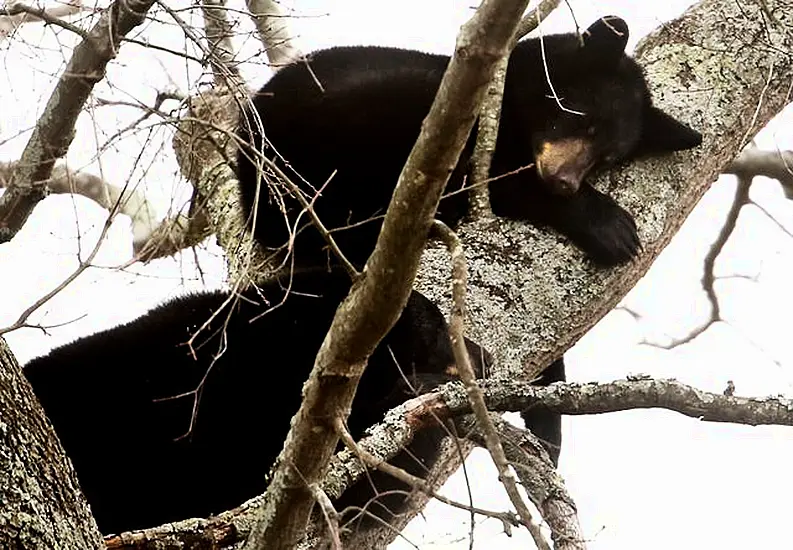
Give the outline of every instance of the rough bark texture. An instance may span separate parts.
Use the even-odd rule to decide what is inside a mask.
[[[173,146],[181,171],[196,190],[195,208],[207,217],[219,243],[226,252],[230,280],[246,284],[249,276],[256,276],[265,271],[264,266],[265,261],[246,229],[239,200],[238,183],[229,159],[234,159],[237,151],[237,142],[233,137],[239,116],[239,98],[226,88],[217,88],[190,99],[188,116],[180,122],[173,140]]]
[[[102,540],[70,464],[66,458],[50,424],[46,419],[19,367],[4,340],[0,337],[0,549],[37,550],[49,548],[83,550],[103,547]]]
[[[543,368],[581,337],[635,285],[683,222],[703,193],[749,140],[789,102],[789,88],[793,72],[793,59],[790,55],[793,26],[793,2],[763,2],[778,21],[771,24],[758,1],[704,0],[642,41],[636,56],[648,75],[656,105],[690,124],[704,135],[703,145],[696,150],[634,163],[601,176],[595,183],[635,215],[645,252],[629,266],[605,270],[595,268],[563,238],[523,224],[500,219],[477,221],[460,228],[469,267],[469,336],[484,344],[499,360],[499,376],[527,376],[527,369]],[[450,303],[449,260],[446,251],[436,245],[426,252],[418,289],[448,308]]]

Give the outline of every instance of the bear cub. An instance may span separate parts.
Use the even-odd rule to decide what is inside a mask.
[[[292,234],[296,266],[319,266],[333,261],[321,235],[315,230],[292,190],[261,179],[257,168],[259,151],[283,170],[331,233],[342,252],[359,269],[372,252],[393,188],[429,110],[450,57],[387,47],[336,47],[311,54],[307,63],[296,63],[277,71],[253,99],[253,111],[244,112],[240,123],[240,140],[251,145],[241,148],[237,163],[243,207],[256,239],[282,262]],[[637,254],[640,245],[633,217],[608,197],[584,181],[594,171],[644,155],[667,153],[700,145],[701,135],[653,106],[642,69],[623,52],[628,38],[628,24],[614,16],[599,19],[579,37],[574,33],[547,36],[518,42],[509,59],[500,124],[489,183],[491,207],[495,215],[549,226],[568,237],[594,261],[607,266],[627,261]],[[453,227],[468,213],[468,194],[458,192],[463,185],[476,136],[471,137],[447,186],[436,217]],[[266,163],[258,168],[272,174]]]
[[[290,280],[276,280],[235,298],[227,292],[209,292],[179,297],[128,323],[75,341],[29,362],[23,370],[73,465],[101,531],[106,534],[145,528],[192,517],[206,517],[235,507],[266,490],[266,474],[280,452],[292,418],[300,405],[302,388],[339,303],[351,288],[347,274],[322,272],[297,274]],[[352,436],[358,439],[366,428],[381,420],[385,412],[412,396],[456,378],[449,373],[454,361],[445,317],[435,305],[419,293],[413,292],[401,317],[372,354],[347,421]],[[400,511],[405,493],[380,495],[374,504],[369,502],[376,494],[395,489],[404,492],[408,488],[376,471],[350,488],[336,504],[340,507],[366,508],[381,517]],[[421,476],[436,458],[444,432],[441,427],[425,430],[393,463]],[[558,416],[538,409],[530,418],[546,436],[550,453],[559,448]],[[466,342],[475,366],[481,374],[491,356],[471,340]]]

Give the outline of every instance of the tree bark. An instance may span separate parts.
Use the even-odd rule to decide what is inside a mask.
[[[80,550],[102,548],[103,542],[83,495],[78,486],[77,479],[49,422],[41,409],[19,367],[4,340],[0,337],[0,549],[39,550],[47,548],[57,548],[61,550]]]
[[[478,220],[460,229],[469,269],[469,336],[488,348],[499,361],[499,375],[524,378],[548,365],[581,337],[627,293],[645,273],[713,181],[760,129],[790,101],[789,84],[793,75],[793,3],[780,1],[735,3],[730,0],[703,0],[646,38],[639,46],[636,58],[645,69],[657,106],[703,132],[703,145],[695,150],[635,162],[603,174],[594,182],[635,216],[645,252],[628,266],[601,270],[590,264],[581,253],[557,235],[522,223],[502,219]],[[449,258],[444,248],[434,246],[426,251],[417,289],[445,307],[450,307]],[[769,22],[764,6],[776,17],[777,23]]]

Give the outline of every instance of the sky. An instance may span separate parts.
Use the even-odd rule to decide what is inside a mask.
[[[793,492],[793,432],[790,428],[713,425],[665,411],[635,411],[564,419],[560,472],[578,505],[580,520],[591,549],[628,549],[785,547],[791,538],[787,509],[776,502]],[[699,284],[703,259],[724,218],[736,182],[724,176],[707,193],[674,240],[623,303],[641,314],[639,320],[619,309],[609,314],[566,355],[570,381],[607,381],[638,373],[674,378],[705,390],[721,392],[732,379],[740,396],[793,394],[793,354],[786,315],[793,307],[788,278],[793,266],[793,241],[775,222],[791,231],[793,208],[774,181],[756,178],[751,197],[777,220],[753,206],[743,208],[736,231],[716,265],[717,290],[727,322],[715,325],[689,345],[666,351],[641,344],[644,340],[663,344],[692,330],[708,317],[708,304]],[[225,277],[222,253],[214,244],[149,264],[117,269],[131,257],[129,221],[121,215],[113,223],[93,267],[45,306],[33,319],[51,328],[17,330],[6,338],[22,363],[74,338],[130,320],[169,297],[191,290],[222,287]],[[470,15],[472,2],[444,0],[416,1],[291,0],[296,16],[290,23],[304,51],[341,44],[383,44],[450,53],[459,27]],[[12,323],[23,309],[63,280],[97,241],[107,213],[83,198],[47,197],[15,240],[0,247],[0,327]],[[139,116],[139,110],[116,105],[112,107],[93,106],[80,120],[68,160],[72,168],[91,170],[118,184],[141,185],[161,216],[186,204],[190,189],[179,179],[168,128],[151,121],[141,132],[122,131]],[[75,40],[66,33],[31,24],[10,41],[0,43],[0,102],[15,106],[0,115],[0,161],[17,158]],[[201,70],[177,58],[127,44],[94,95],[101,100],[152,102],[158,89],[194,90]],[[599,15],[618,14],[631,26],[630,50],[645,33],[683,12],[691,1],[654,2],[581,0],[568,2],[581,28]],[[468,549],[468,515],[433,503],[391,548]],[[467,465],[478,507],[505,509],[508,502],[485,453],[477,451]],[[528,535],[519,531],[507,538],[496,521],[479,520],[473,548],[532,548]],[[793,149],[789,116],[776,118],[755,140],[762,149]],[[140,36],[177,50],[185,49],[185,39],[161,12],[158,23],[145,26]],[[541,27],[546,34],[574,29],[570,10],[563,4]],[[270,76],[258,63],[244,65],[243,74],[254,88]],[[468,500],[459,474],[444,489],[445,495]],[[255,40],[237,40],[243,56],[256,54]]]

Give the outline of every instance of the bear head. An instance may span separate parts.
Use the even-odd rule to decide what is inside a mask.
[[[700,134],[653,106],[649,90],[642,69],[624,52],[629,34],[627,23],[616,15],[598,19],[582,34],[564,34],[538,38],[519,43],[510,61],[508,78],[521,83],[512,87],[510,97],[505,97],[505,108],[515,109],[528,132],[539,180],[554,194],[569,195],[577,192],[584,178],[594,170],[639,156],[689,149],[702,143]],[[528,75],[545,74],[543,85],[524,77]]]

